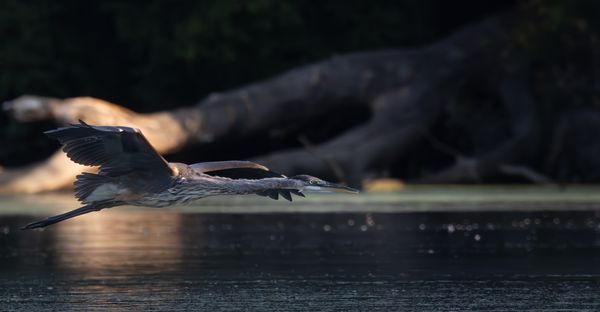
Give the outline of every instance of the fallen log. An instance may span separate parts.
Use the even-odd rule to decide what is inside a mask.
[[[160,153],[169,154],[191,146],[253,135],[272,129],[286,128],[293,124],[299,127],[332,110],[343,108],[350,103],[366,107],[371,113],[371,118],[343,133],[311,147],[276,152],[253,159],[285,174],[308,173],[325,177],[342,179],[354,186],[360,186],[362,180],[392,167],[418,146],[427,142],[427,136],[443,114],[446,105],[454,99],[468,77],[490,75],[494,77],[496,91],[508,113],[513,134],[511,138],[499,143],[496,149],[480,155],[473,155],[470,162],[460,161],[435,173],[418,177],[417,182],[476,182],[501,171],[501,166],[517,164],[536,152],[536,105],[523,79],[527,74],[526,62],[510,63],[514,59],[522,59],[513,42],[512,33],[516,17],[511,13],[505,13],[465,27],[447,38],[430,45],[411,49],[394,49],[346,54],[291,70],[273,78],[226,92],[212,94],[196,105],[160,112],[141,114],[102,100],[86,97],[59,99],[34,96],[23,96],[5,103],[2,108],[19,121],[53,120],[61,126],[81,120],[93,125],[122,125],[140,128]],[[5,170],[0,176],[0,193],[32,193],[68,187],[81,169],[58,152],[49,159],[26,168]]]

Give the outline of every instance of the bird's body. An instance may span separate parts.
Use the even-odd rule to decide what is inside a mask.
[[[126,175],[118,178],[104,180],[88,194],[84,193],[78,198],[84,203],[90,203],[108,200],[125,203],[129,205],[155,207],[163,207],[178,204],[185,204],[191,201],[215,195],[241,195],[259,193],[258,192],[278,189],[278,192],[283,192],[288,199],[292,191],[288,191],[287,188],[293,189],[301,187],[294,182],[285,177],[265,178],[259,180],[247,179],[233,179],[225,177],[215,176],[196,171],[183,164],[170,164],[177,166],[179,173],[173,176],[171,183],[157,190],[138,187],[137,180],[142,179],[152,179],[151,176]],[[82,179],[93,174],[81,174],[78,181]],[[188,171],[181,174],[182,169]],[[94,179],[97,177],[89,177]]]
[[[100,167],[98,174],[84,173],[78,175],[75,184],[75,195],[85,206],[69,212],[27,225],[24,229],[43,227],[83,214],[121,205],[130,205],[154,207],[164,207],[176,204],[184,204],[194,200],[214,195],[255,194],[277,199],[280,195],[291,202],[293,194],[304,197],[303,192],[332,190],[351,192],[357,191],[344,186],[327,182],[307,175],[288,177],[274,172],[263,166],[249,161],[229,161],[200,163],[189,165],[178,163],[169,163],[157,153],[139,130],[125,127],[92,126],[82,123],[46,132],[48,136],[57,139],[64,145],[63,149],[69,158],[80,164]]]

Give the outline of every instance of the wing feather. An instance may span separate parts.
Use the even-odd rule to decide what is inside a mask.
[[[268,168],[262,165],[253,162],[247,161],[241,161],[235,160],[233,161],[224,161],[208,162],[198,163],[190,165],[190,167],[199,172],[206,173],[215,172],[223,170],[238,169],[254,169],[262,171],[271,172]],[[280,174],[276,174],[280,176]]]
[[[154,180],[168,181],[173,173],[166,160],[159,155],[139,130],[127,127],[97,126],[92,126],[80,121],[80,124],[75,124],[65,127],[45,132],[49,137],[56,139],[64,146],[63,150],[72,161],[87,166],[99,166],[102,175],[115,177],[130,172],[142,172],[146,175],[150,174]]]

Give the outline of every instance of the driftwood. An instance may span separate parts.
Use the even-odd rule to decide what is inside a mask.
[[[445,107],[463,85],[466,77],[482,77],[498,96],[509,117],[511,137],[484,154],[457,157],[454,164],[435,173],[426,174],[417,180],[423,182],[476,182],[503,171],[538,177],[526,169],[510,170],[536,153],[538,132],[536,105],[526,82],[527,64],[514,47],[511,35],[515,18],[510,14],[503,14],[463,28],[445,39],[430,45],[413,49],[396,49],[343,55],[289,71],[271,79],[226,92],[213,94],[194,106],[148,114],[139,114],[110,103],[92,98],[55,99],[31,96],[24,96],[4,104],[4,109],[19,121],[53,120],[60,124],[73,123],[80,119],[94,125],[127,125],[140,128],[160,153],[171,153],[193,145],[248,136],[268,130],[304,124],[318,116],[354,103],[368,107],[372,115],[369,120],[323,143],[315,145],[304,141],[305,148],[277,152],[254,160],[286,174],[305,173],[342,179],[357,187],[362,180],[396,164],[417,146],[429,141],[430,130],[439,119]],[[48,160],[28,168],[7,170],[0,175],[0,192],[37,192],[70,186],[75,174],[83,170],[58,152]]]

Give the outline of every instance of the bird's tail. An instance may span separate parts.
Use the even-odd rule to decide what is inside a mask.
[[[118,205],[118,204],[113,202],[109,204],[108,202],[100,202],[86,205],[77,209],[61,214],[55,216],[49,217],[46,219],[31,223],[21,228],[21,230],[24,230],[44,227],[75,217],[95,211],[98,211],[102,209]]]

